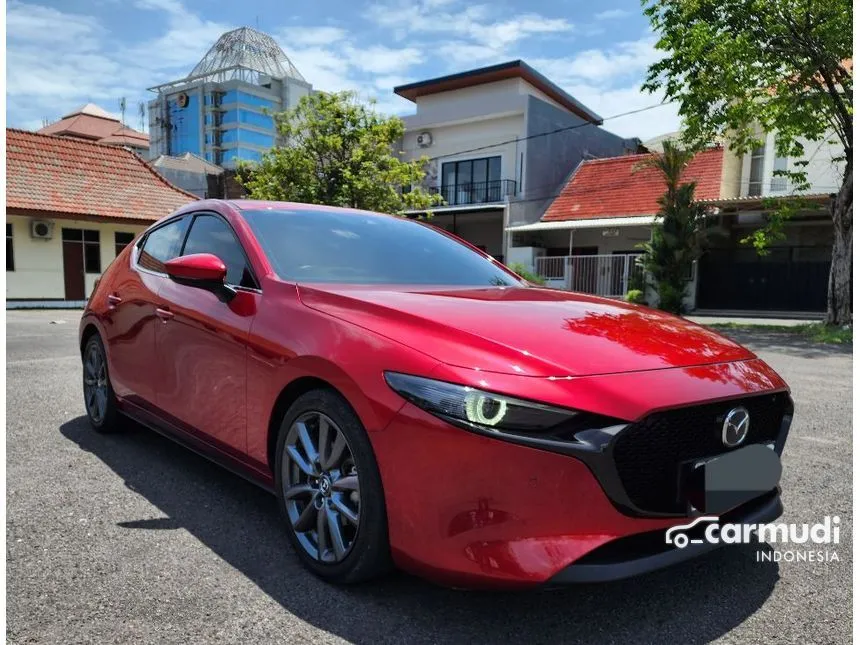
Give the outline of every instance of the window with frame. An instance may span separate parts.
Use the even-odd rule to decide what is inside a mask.
[[[178,256],[187,223],[187,218],[183,217],[153,230],[142,240],[140,252],[138,258],[138,263],[142,268],[161,273],[166,273],[164,263]]]
[[[787,157],[776,157],[774,160],[773,171],[773,175],[771,179],[771,191],[778,192],[786,191],[788,188],[788,178],[783,175],[777,175],[777,171],[788,171],[788,161]]]
[[[183,256],[200,253],[210,253],[222,260],[227,268],[226,283],[235,286],[255,289],[257,285],[243,249],[237,237],[228,223],[216,215],[201,214],[195,217],[192,223],[181,254]]]
[[[114,233],[115,249],[115,255],[119,256],[126,246],[132,243],[134,239],[134,233],[116,232]]]
[[[763,145],[755,148],[751,153],[749,178],[747,196],[758,196],[762,194],[762,186],[764,165],[765,149]]]
[[[7,222],[6,227],[6,271],[15,271],[14,258],[13,229],[12,224]]]
[[[483,158],[442,163],[442,196],[448,204],[464,204],[497,201],[502,198],[501,173],[501,156]]]
[[[101,273],[100,238],[100,232],[96,230],[62,228],[62,242],[82,243],[82,248],[84,268],[85,273],[90,273],[97,274]]]

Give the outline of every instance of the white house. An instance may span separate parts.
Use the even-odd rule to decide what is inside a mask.
[[[817,141],[804,141],[802,158],[790,159],[777,155],[774,133],[765,135],[763,145],[739,158],[727,150],[725,159],[733,159],[734,175],[720,199],[706,201],[720,213],[726,236],[717,238],[699,262],[697,305],[700,310],[758,311],[817,314],[826,310],[826,297],[833,241],[833,228],[827,209],[831,195],[839,191],[845,161],[838,159],[843,150],[833,136]],[[784,225],[784,237],[773,241],[766,255],[760,255],[751,245],[740,242],[765,223],[768,214],[783,198],[802,197],[802,209]],[[793,186],[789,179],[776,173],[780,169],[798,169],[803,161],[810,186],[803,189]]]
[[[502,261],[506,259],[509,242],[504,229],[513,222],[526,223],[537,221],[549,200],[570,172],[582,159],[617,155],[636,148],[638,141],[623,139],[600,128],[600,117],[524,62],[515,61],[395,87],[395,93],[416,103],[416,113],[403,118],[406,130],[401,149],[406,160],[429,157],[425,187],[442,195],[445,205],[433,209],[432,223],[459,235]]]
[[[130,150],[71,137],[62,137],[7,129],[6,250],[6,306],[82,306],[94,287],[95,281],[124,247],[153,222],[196,198],[170,184]]]

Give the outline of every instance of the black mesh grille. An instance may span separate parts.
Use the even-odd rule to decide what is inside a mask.
[[[619,477],[630,500],[641,510],[662,513],[684,513],[687,505],[679,493],[679,464],[685,461],[722,454],[731,450],[722,444],[721,431],[725,414],[735,406],[742,405],[749,411],[751,419],[749,433],[743,445],[773,441],[778,436],[782,419],[790,404],[787,393],[779,393],[670,410],[652,414],[625,429],[617,438],[614,449],[614,458]]]

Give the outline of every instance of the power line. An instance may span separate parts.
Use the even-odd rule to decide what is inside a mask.
[[[428,161],[438,160],[454,156],[476,152],[497,147],[511,143],[516,143],[529,140],[540,137],[552,135],[581,128],[590,126],[599,127],[594,122],[585,122],[576,125],[564,127],[549,131],[502,141],[477,147],[444,154],[427,158]],[[664,101],[663,102],[617,114],[604,118],[603,122],[628,116],[651,110],[666,104]]]

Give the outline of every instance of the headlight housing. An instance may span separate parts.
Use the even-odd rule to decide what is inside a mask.
[[[580,413],[574,410],[564,409],[496,394],[461,385],[415,376],[385,371],[385,380],[393,390],[415,405],[451,423],[490,432],[524,434],[545,434],[577,417]]]

